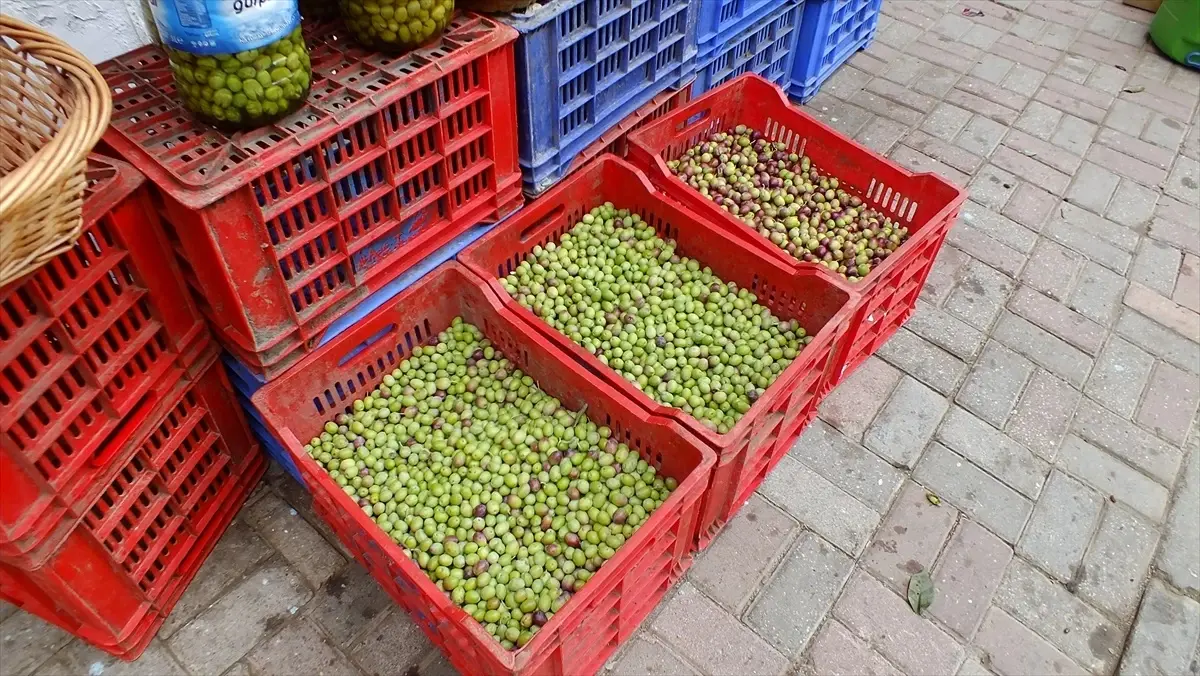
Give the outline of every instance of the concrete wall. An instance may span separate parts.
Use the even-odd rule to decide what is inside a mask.
[[[153,24],[143,0],[0,0],[0,11],[34,24],[67,42],[94,62],[103,61],[154,41]]]

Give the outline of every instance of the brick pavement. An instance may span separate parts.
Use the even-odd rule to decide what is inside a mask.
[[[834,76],[807,109],[914,170],[940,172],[972,190],[912,321],[823,405],[821,418],[608,668],[615,674],[1108,674],[1200,674],[1200,227],[1200,75],[1164,60],[1145,39],[1146,13],[1111,0],[886,0],[876,41]],[[309,507],[303,491],[274,468],[144,656],[134,664],[118,663],[23,614],[0,607],[0,670],[7,674],[451,674],[450,668],[418,630],[342,552]],[[912,614],[901,595],[910,574],[930,570],[938,595],[925,617]]]

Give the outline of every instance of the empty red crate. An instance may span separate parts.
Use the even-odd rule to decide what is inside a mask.
[[[491,292],[459,265],[448,262],[256,393],[253,404],[292,456],[313,496],[317,513],[330,524],[344,545],[398,604],[405,608],[457,669],[468,674],[588,674],[597,672],[621,641],[627,639],[689,564],[703,495],[715,457],[672,420],[653,417],[551,346],[540,334],[509,315]],[[585,408],[589,418],[606,426],[666,475],[678,479],[678,489],[523,649],[508,652],[477,622],[458,607],[425,574],[302,449],[305,442],[321,432],[325,421],[350,410],[351,402],[369,393],[384,376],[399,366],[414,346],[426,344],[459,316],[480,329],[504,355],[568,408]]]
[[[156,388],[166,387],[209,344],[204,319],[190,297],[148,197],[143,177],[128,164],[94,155],[89,160],[83,234],[73,246],[33,272],[0,289],[0,494],[0,557],[30,557],[66,512],[90,503],[115,468],[108,461],[157,401]]]
[[[459,260],[488,284],[510,310],[547,336],[553,343],[650,412],[676,420],[718,452],[718,465],[699,532],[702,545],[733,515],[787,451],[794,439],[814,415],[821,398],[832,388],[830,380],[842,368],[842,338],[851,315],[850,295],[813,270],[792,268],[729,236],[724,230],[657,192],[645,175],[623,160],[607,155],[568,178],[460,254]],[[814,338],[728,433],[719,435],[679,409],[660,404],[507,295],[498,279],[510,273],[536,246],[556,241],[592,209],[607,201],[639,214],[661,237],[678,241],[678,253],[710,266],[719,277],[757,294],[758,300],[780,318],[797,320]]]
[[[850,345],[841,379],[879,348],[911,315],[935,259],[967,193],[933,173],[914,174],[852,140],[792,105],[778,87],[756,75],[746,75],[712,90],[629,136],[630,160],[647,170],[655,183],[694,212],[724,226],[778,262],[800,269],[813,270],[855,297],[855,317],[848,338]],[[866,203],[909,229],[911,238],[859,283],[852,283],[821,266],[794,259],[671,173],[665,164],[715,133],[741,124],[747,125],[772,140],[785,143],[793,152],[808,155],[821,172],[838,178],[843,188],[861,197]]]
[[[312,93],[303,109],[275,125],[229,136],[192,119],[175,98],[173,79],[164,51],[152,45],[105,63],[100,68],[113,91],[114,113],[104,143],[149,176],[188,280],[222,343],[265,379],[277,375],[320,340],[322,332],[345,311],[472,226],[499,219],[522,204],[520,168],[517,163],[513,46],[517,31],[484,17],[465,12],[455,19],[439,42],[398,57],[361,49],[327,23],[305,24],[313,69]]]
[[[265,460],[253,442],[215,352],[209,350],[200,375],[177,382],[172,391],[162,393],[161,411],[113,478],[79,518],[61,521],[66,536],[42,564],[32,567],[7,559],[0,560],[0,596],[115,654],[133,658],[145,645],[149,623],[157,629],[265,469]]]

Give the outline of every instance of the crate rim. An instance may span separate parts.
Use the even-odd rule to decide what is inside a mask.
[[[291,379],[317,361],[325,351],[339,348],[342,342],[354,339],[350,347],[362,341],[352,332],[344,332],[308,355],[277,379],[268,383],[254,393],[250,401],[262,415],[268,429],[274,434],[297,467],[315,466],[314,476],[320,485],[331,494],[336,506],[351,515],[356,525],[370,536],[371,542],[397,563],[423,595],[433,600],[439,610],[448,613],[455,623],[465,627],[474,639],[479,640],[491,655],[511,672],[519,671],[544,639],[538,639],[567,621],[569,613],[559,611],[526,646],[512,651],[505,650],[477,621],[454,603],[444,591],[437,587],[397,543],[386,537],[373,520],[367,518],[359,505],[348,496],[313,459],[302,451],[303,444],[289,426],[279,427],[282,423],[266,404],[266,398],[274,390],[286,386]],[[715,453],[678,422],[646,411],[639,411],[660,426],[671,428],[700,453],[700,463],[678,485],[676,489],[658,509],[659,517],[680,505],[689,489],[697,484],[702,506],[711,474],[717,462]],[[650,537],[656,519],[652,513],[642,527],[619,548],[616,553],[571,600],[581,597],[583,606],[600,592],[603,583]],[[406,301],[411,292],[434,279],[436,275],[457,274],[484,294],[490,296],[490,291],[464,266],[454,261],[449,261],[362,319],[364,326],[384,316],[392,307]],[[615,399],[628,399],[624,394],[593,374],[593,385]],[[507,310],[492,299],[492,305],[502,313]],[[510,318],[515,323],[521,320]]]
[[[607,374],[600,376],[652,414],[673,419],[717,452],[726,449],[732,440],[744,437],[751,422],[750,411],[760,410],[782,393],[773,383],[728,432],[721,434],[709,429],[689,414],[680,409],[660,403],[624,379],[621,375],[509,297],[500,286],[498,279],[469,263],[465,266],[485,284],[493,299],[526,323],[545,334],[550,334],[562,350],[566,350],[592,372],[602,371]],[[527,207],[526,218],[537,219],[558,195],[590,171],[602,171],[604,166],[614,166],[631,174],[649,192],[674,209],[689,211],[689,206],[655,186],[644,172],[627,160],[605,153],[580,170],[569,175]],[[835,358],[831,361],[839,367],[848,345],[839,340],[842,327],[847,326],[857,313],[858,295],[836,285],[836,290],[847,295],[846,300],[813,337],[813,343],[828,341]],[[817,277],[816,271],[786,266],[783,261],[773,258],[764,258],[763,263],[777,267],[781,274]],[[718,233],[727,234],[728,227],[691,211],[692,218]],[[465,254],[499,236],[501,231],[499,225],[465,250]],[[795,360],[779,374],[779,380],[796,377],[791,371],[800,367]],[[658,119],[667,119],[690,104],[685,105]],[[762,255],[762,251],[756,247],[753,252]]]
[[[472,25],[460,27],[458,31],[487,29],[489,34],[450,55],[432,59],[414,73],[398,80],[405,84],[366,97],[352,106],[341,116],[325,120],[301,133],[294,134],[274,148],[290,148],[289,158],[315,148],[330,134],[349,127],[423,87],[483,56],[516,41],[519,35],[516,29],[494,18],[472,12],[462,12],[459,16],[472,17]],[[252,165],[255,170],[234,172],[201,188],[194,188],[174,177],[155,157],[110,124],[102,140],[128,163],[132,164],[157,187],[190,209],[201,210],[220,201],[264,175],[282,163],[266,163],[252,155],[243,166]],[[152,44],[127,52],[102,63],[98,66],[107,77],[113,68],[137,74],[119,61],[142,52],[164,52],[160,46]],[[249,133],[257,133],[286,122],[290,117],[277,123],[246,132],[225,135],[227,145]],[[197,120],[176,101],[176,114],[184,115],[211,131],[217,131]],[[440,40],[416,51],[429,51],[439,48]],[[304,114],[303,108],[292,116]],[[454,33],[447,33],[442,37],[453,37]]]
[[[754,90],[753,96],[775,97],[781,103],[826,133],[837,136],[853,144],[858,150],[884,161],[907,178],[934,183],[956,194],[925,220],[935,222],[947,218],[959,210],[968,197],[968,192],[933,172],[913,172],[888,158],[873,152],[855,140],[843,134],[791,102],[779,87],[757,74],[746,73],[706,92],[629,135],[630,158],[650,171],[651,178],[666,193],[683,190],[688,199],[679,201],[690,207],[702,207],[706,216],[718,219],[728,227],[736,227],[740,240],[751,242],[759,249],[768,253],[777,261],[798,270],[811,270],[855,296],[860,296],[886,272],[901,264],[899,256],[889,256],[862,281],[853,283],[821,265],[796,259],[772,244],[697,192],[670,171],[660,153],[643,140],[649,133],[685,122],[696,115],[705,113],[710,99],[727,88],[744,88]],[[686,126],[691,127],[704,124],[707,116]],[[682,126],[678,134],[684,134]]]

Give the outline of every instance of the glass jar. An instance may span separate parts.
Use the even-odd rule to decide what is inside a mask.
[[[342,18],[348,30],[359,43],[369,48],[392,53],[402,53],[434,41],[439,38],[453,17],[455,0],[340,0]]]
[[[167,51],[179,98],[186,108],[203,121],[228,131],[252,129],[278,121],[299,109],[307,99],[312,77],[310,59],[301,31],[297,0],[156,0],[152,4],[156,21]]]

